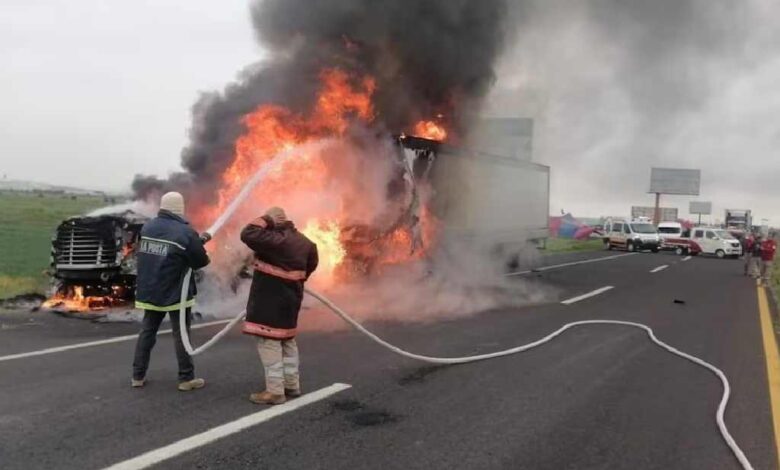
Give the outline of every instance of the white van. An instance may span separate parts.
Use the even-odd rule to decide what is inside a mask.
[[[681,223],[675,222],[663,222],[658,225],[658,232],[660,237],[663,241],[667,239],[674,238],[679,238],[683,237],[683,227]]]
[[[608,219],[605,224],[604,233],[604,238],[605,248],[609,250],[614,248],[623,249],[631,252],[643,250],[650,250],[653,252],[658,252],[661,244],[661,239],[656,228],[653,224],[643,221],[628,221],[624,219]]]
[[[696,227],[691,232],[691,240],[695,241],[701,248],[703,254],[715,254],[718,258],[733,257],[738,257],[742,255],[742,247],[740,242],[727,231],[719,228]]]

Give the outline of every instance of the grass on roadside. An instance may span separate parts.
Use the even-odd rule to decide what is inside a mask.
[[[70,216],[83,214],[89,211],[106,205],[104,198],[99,196],[75,196],[63,194],[31,193],[21,192],[0,192],[0,299],[9,297],[23,293],[44,291],[48,280],[44,272],[50,266],[51,238],[58,224],[64,219]]]
[[[578,240],[558,238],[549,238],[546,242],[546,247],[544,251],[551,253],[575,252],[584,251],[595,251],[604,249],[604,242],[600,239]]]

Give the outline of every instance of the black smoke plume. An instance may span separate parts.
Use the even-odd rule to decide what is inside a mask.
[[[303,113],[310,109],[319,85],[319,73],[325,68],[337,67],[355,76],[371,75],[377,81],[374,99],[377,128],[391,132],[407,130],[415,121],[441,116],[456,131],[464,127],[495,80],[494,65],[504,44],[507,33],[505,22],[508,9],[505,0],[426,0],[404,1],[369,0],[262,0],[251,4],[251,16],[257,40],[268,53],[268,60],[247,67],[223,92],[204,93],[194,106],[189,145],[182,152],[182,164],[185,174],[176,176],[175,181],[138,177],[132,186],[138,196],[164,188],[195,185],[198,197],[209,198],[217,188],[219,177],[234,157],[234,143],[244,130],[240,118],[263,104],[278,104]]]

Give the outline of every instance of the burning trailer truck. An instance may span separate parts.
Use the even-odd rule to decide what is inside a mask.
[[[430,245],[443,239],[471,244],[479,244],[487,248],[496,261],[508,266],[514,265],[530,243],[546,238],[548,233],[549,168],[511,155],[499,155],[456,147],[437,140],[413,136],[394,136],[398,172],[387,188],[387,200],[395,200],[397,217],[383,228],[364,224],[343,226],[338,237],[345,256],[337,266],[337,274],[340,279],[368,276],[380,271],[384,265],[427,257],[431,252]]]
[[[342,282],[364,280],[380,274],[389,266],[415,260],[425,260],[431,253],[431,245],[443,238],[488,246],[496,261],[510,266],[530,242],[547,237],[549,168],[530,161],[530,157],[493,149],[493,153],[469,150],[432,139],[402,135],[392,136],[392,175],[382,190],[389,210],[388,215],[369,223],[343,223],[337,226],[311,222],[301,229],[319,245],[333,277]],[[61,311],[93,312],[129,304],[133,301],[136,279],[135,248],[147,216],[126,208],[119,208],[113,211],[68,218],[58,226],[52,244],[52,274],[56,291],[43,307]],[[215,257],[216,275],[226,274],[234,291],[238,284],[237,271],[247,275],[249,262],[223,253],[219,243],[208,247]],[[237,240],[237,233],[226,235]]]
[[[43,304],[44,308],[67,312],[91,312],[129,304],[134,298],[136,275],[135,251],[143,225],[149,218],[124,206],[115,209],[99,210],[87,215],[70,217],[59,224],[52,239],[51,258],[51,273],[54,286],[52,296]]]

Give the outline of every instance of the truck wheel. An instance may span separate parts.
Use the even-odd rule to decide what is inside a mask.
[[[651,249],[652,253],[657,253],[659,252],[659,248],[658,247],[654,247],[652,248]]]
[[[604,245],[605,246],[605,250],[610,251],[612,250],[612,244],[608,241],[606,241]]]
[[[715,253],[718,258],[721,259],[725,258],[725,254],[724,250],[717,250],[716,253]]]
[[[676,255],[681,256],[683,256],[685,253],[682,247],[677,247],[675,251]]]
[[[635,245],[631,242],[630,241],[627,245],[627,251],[631,252],[635,252],[636,250]]]

